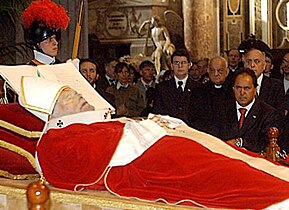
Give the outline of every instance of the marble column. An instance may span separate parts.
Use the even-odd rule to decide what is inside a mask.
[[[216,3],[215,0],[183,0],[184,29],[184,33],[185,45],[191,54],[193,60],[197,60],[206,57],[210,58],[215,55],[218,51],[218,42],[219,38],[218,27],[218,14],[215,7]]]

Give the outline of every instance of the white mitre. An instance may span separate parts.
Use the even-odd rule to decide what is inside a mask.
[[[46,122],[48,121],[50,115],[51,115],[58,97],[60,93],[61,93],[63,89],[67,88],[67,86],[63,84],[48,80],[38,77],[33,77],[23,76],[21,79],[21,94],[19,97],[19,102],[23,107],[36,116],[42,120]]]

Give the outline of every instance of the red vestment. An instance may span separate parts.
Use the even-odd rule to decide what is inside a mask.
[[[245,161],[234,159],[224,155],[213,152],[199,143],[188,138],[172,136],[165,136],[152,146],[142,155],[129,164],[106,169],[122,134],[123,124],[116,122],[108,123],[96,123],[89,125],[77,124],[58,130],[49,130],[43,137],[37,149],[39,161],[44,175],[48,182],[57,187],[73,190],[76,185],[86,186],[90,189],[106,189],[117,195],[154,201],[161,200],[170,203],[178,203],[215,208],[240,208],[261,209],[289,198],[289,182],[283,180],[248,165]],[[247,152],[250,157],[251,153]]]

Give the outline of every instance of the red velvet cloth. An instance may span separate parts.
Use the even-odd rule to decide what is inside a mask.
[[[42,131],[42,130],[44,126],[44,122],[39,119],[30,113],[22,107],[17,103],[14,103],[10,104],[6,104],[0,105],[0,119],[11,124],[29,131]]]
[[[29,138],[15,132],[13,129],[11,130],[2,127],[5,125],[0,123],[0,142],[1,140],[0,149],[0,170],[9,173],[10,175],[37,174],[34,168],[28,160],[27,158],[27,154],[31,154],[34,158],[38,138]],[[43,122],[23,108],[19,104],[15,103],[16,104],[8,104],[0,105],[0,120],[5,123],[8,123],[12,125],[23,129],[27,131],[34,131],[41,132],[44,126],[44,122]],[[4,143],[12,144],[8,146]],[[34,161],[32,158],[30,161]],[[28,152],[25,154],[23,153]]]
[[[162,198],[168,202],[173,203],[187,199],[192,200],[202,205],[212,208],[240,208],[257,209],[264,208],[275,203],[280,202],[287,198],[289,194],[289,183],[281,180],[251,167],[242,161],[229,158],[222,155],[211,152],[206,148],[196,142],[180,137],[170,137],[166,136],[149,149],[140,157],[127,166],[112,168],[107,177],[106,181],[110,190],[122,196],[135,197],[148,200],[156,200]],[[193,203],[185,202],[182,204],[191,205],[195,205]]]
[[[62,129],[52,129],[48,131],[48,133],[43,136],[37,148],[38,157],[44,176],[49,183],[57,187],[73,190],[76,185],[81,184],[91,184],[99,179],[107,167],[123,133],[123,124],[119,122],[109,122],[105,123],[96,123],[89,125],[79,124],[75,124]]]
[[[13,151],[3,148],[0,147],[0,170],[7,172],[12,175],[37,174],[37,173],[29,161],[24,156],[17,153]]]
[[[28,161],[27,156],[28,158],[28,154],[30,154],[34,157],[35,155],[35,151],[37,142],[34,138],[34,141],[28,140],[27,139],[29,138],[25,138],[8,131],[4,129],[0,129],[0,170],[6,172],[7,172],[11,175],[37,174],[32,164]],[[2,145],[2,141],[10,144],[7,148]],[[21,152],[24,151],[28,153],[24,154]],[[29,160],[34,162],[34,159]],[[20,148],[24,150],[22,150],[18,149]],[[6,178],[5,174],[4,175]]]
[[[288,198],[289,192],[289,183],[273,176],[251,167],[243,161],[234,159],[212,152],[198,143],[187,138],[165,136],[151,147],[141,156],[128,165],[120,167],[113,167],[107,174],[105,181],[109,190],[119,195],[127,197],[136,197],[142,199],[155,201],[159,199],[163,199],[170,203],[175,203],[186,199],[194,201],[201,205],[213,208],[238,208],[261,209]],[[40,163],[45,177],[53,186],[72,190],[77,184],[93,184],[104,173],[122,134],[123,125],[115,122],[97,123],[90,125],[76,124],[60,130],[50,130],[41,141],[37,149]],[[102,189],[103,180],[91,185],[88,189]],[[195,205],[187,201],[182,204]]]

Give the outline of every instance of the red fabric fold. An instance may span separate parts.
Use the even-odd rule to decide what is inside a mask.
[[[27,154],[22,154],[22,151],[18,149],[18,147],[29,153],[34,157],[35,155],[36,146],[37,142],[38,139],[33,139],[27,138],[5,129],[0,128],[0,141],[2,142],[3,140],[4,144],[3,146],[1,142],[0,144],[0,170],[7,172],[13,175],[33,174],[37,174],[31,162],[29,162]],[[12,145],[8,145],[8,149],[4,147],[6,146],[5,142]],[[33,162],[33,159],[29,160]]]
[[[30,113],[22,107],[17,103],[13,103],[9,104],[4,104],[0,106],[0,119],[5,122],[7,122],[13,125],[24,129],[28,131],[42,131],[44,126],[44,122],[39,119]]]
[[[48,131],[48,133],[43,136],[37,148],[37,153],[44,176],[49,183],[57,187],[73,190],[76,185],[81,184],[90,184],[99,179],[107,167],[123,133],[123,124],[119,122],[108,122],[104,123],[95,123],[90,125],[78,124],[71,125],[62,129],[52,129]]]
[[[150,200],[164,199],[170,203],[175,203],[185,199],[189,199],[207,207],[214,208],[242,208],[257,209],[264,208],[275,203],[280,202],[287,198],[289,194],[289,183],[281,180],[251,167],[247,164],[239,160],[232,159],[219,154],[213,153],[201,145],[191,140],[179,137],[170,137],[166,136],[149,149],[140,157],[127,166],[112,168],[107,177],[106,182],[110,190],[119,195],[129,197],[136,197],[141,199]],[[195,205],[193,203],[185,202],[182,204],[191,205]]]
[[[182,202],[187,199],[197,203],[187,201],[182,203],[186,205],[199,205],[211,208],[256,209],[261,209],[289,198],[289,183],[252,167],[243,161],[234,159],[212,152],[195,141],[180,137],[165,136],[148,149],[144,154],[126,166],[112,168],[106,175],[105,183],[108,190],[121,196],[138,198],[153,201],[162,199],[170,203]],[[37,149],[39,159],[45,178],[54,186],[67,189],[73,189],[76,184],[91,184],[100,178],[105,171],[121,137],[123,130],[123,124],[116,122],[108,122],[104,123],[95,123],[91,125],[82,125],[78,124],[57,130],[50,130],[42,139]],[[103,179],[92,185],[88,189],[103,189]]]

